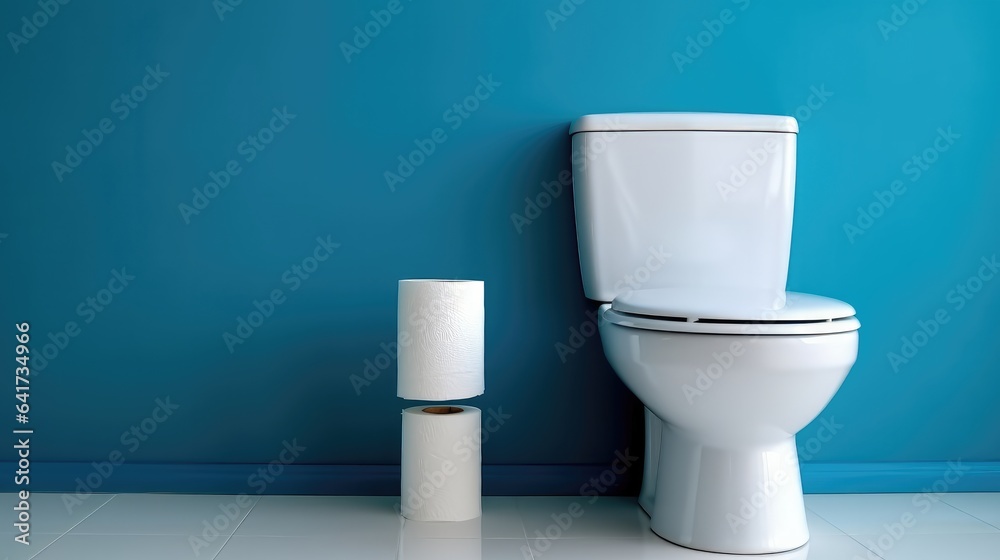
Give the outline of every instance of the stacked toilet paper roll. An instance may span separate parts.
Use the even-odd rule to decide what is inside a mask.
[[[400,280],[399,285],[397,345],[398,349],[398,371],[397,396],[406,399],[441,401],[473,397],[484,393],[484,282],[468,280]],[[402,414],[401,514],[411,521],[465,521],[481,516],[481,411],[473,406],[419,406],[405,409]]]
[[[397,396],[405,399],[441,401],[473,397],[484,393],[484,285],[482,281],[460,280],[401,280],[399,284],[397,333],[398,355],[398,373]]]
[[[478,408],[466,406],[417,406],[402,410],[401,512],[404,517],[418,521],[464,521],[481,516],[481,460],[480,441],[481,412]]]

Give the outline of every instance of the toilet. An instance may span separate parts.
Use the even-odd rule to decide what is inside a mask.
[[[717,553],[760,554],[794,550],[809,541],[794,435],[821,413],[843,382],[856,359],[859,323],[850,304],[820,296],[786,291],[795,186],[797,121],[787,116],[701,113],[627,113],[582,116],[571,124],[573,189],[581,270],[586,297],[599,302],[599,330],[606,357],[617,375],[645,406],[645,456],[640,505],[650,516],[651,529],[662,538],[684,547]]]

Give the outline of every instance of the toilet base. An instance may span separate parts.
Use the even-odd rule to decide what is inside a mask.
[[[638,500],[640,506],[646,514],[652,516],[655,499],[655,492],[662,426],[662,421],[651,412],[648,408],[644,408],[645,426],[644,466],[641,489]]]
[[[651,527],[656,534],[667,540],[684,547],[716,553],[759,554],[789,551],[805,545],[809,539],[794,435],[776,443],[734,448],[705,444],[664,422],[661,432],[658,464],[655,468],[655,498],[652,504],[646,498],[646,505],[651,505]],[[644,475],[643,490],[648,489]],[[647,424],[652,414],[647,411]]]

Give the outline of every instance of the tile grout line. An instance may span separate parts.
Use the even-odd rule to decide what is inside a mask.
[[[816,511],[806,506],[805,509],[809,512],[813,513],[814,515],[830,525],[839,531],[844,535],[851,536],[843,529]]]
[[[515,511],[522,527],[522,532],[524,536],[525,542],[532,560],[534,560],[534,554],[532,549],[531,542],[528,538],[526,530],[526,526],[524,522],[523,516],[521,512],[520,501],[520,497],[518,496],[513,497],[515,507]]]
[[[215,560],[222,552],[224,548],[236,533],[242,524],[249,516],[253,510],[260,501],[263,496],[258,496],[257,500],[255,500],[249,511],[247,513],[240,521],[234,529],[233,533],[227,536],[226,540],[223,543],[219,550],[210,560]]]
[[[855,536],[848,533],[843,529],[816,511],[806,506],[806,510],[812,513],[817,517],[829,524],[836,529],[841,532],[841,536],[846,536],[855,542],[864,549],[879,558],[885,560],[885,558],[877,552],[871,549],[865,544],[857,539]],[[810,535],[810,540],[812,539],[812,535]]]
[[[96,508],[82,519],[68,529],[47,545],[43,547],[34,554],[27,558],[30,560],[36,557],[63,537],[70,533],[75,528],[85,521],[87,519],[105,506],[118,496],[118,494],[113,494],[110,498]],[[60,496],[64,496],[66,494],[60,494]]]
[[[401,548],[402,544],[402,540],[403,528],[405,523],[405,519],[401,514],[402,509],[400,509],[400,513],[397,514],[399,519],[399,528],[397,532],[397,540],[396,549],[394,552],[394,559],[399,560],[402,552]],[[402,504],[400,502],[400,508],[402,508]],[[402,497],[400,501],[402,502]]]
[[[869,546],[862,542],[854,535],[847,534],[847,536],[871,554],[875,555],[878,558],[885,560],[885,557],[880,554],[876,551],[870,548]]]
[[[989,526],[1000,530],[1000,526],[995,525],[990,522],[980,518],[970,512],[964,510],[946,501],[942,498],[938,498],[938,502],[942,503],[954,509],[979,521]]]

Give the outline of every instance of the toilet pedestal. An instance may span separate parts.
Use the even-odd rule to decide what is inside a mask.
[[[809,539],[794,435],[776,443],[726,448],[700,443],[677,428],[663,422],[656,470],[655,500],[652,505],[651,528],[658,535],[680,546],[712,552],[742,554],[757,554],[783,552],[803,546]],[[647,411],[647,424],[652,414]],[[649,484],[644,479],[643,490]]]
[[[645,428],[644,465],[641,488],[638,500],[640,506],[648,515],[652,516],[655,499],[657,468],[659,459],[662,425],[662,421],[652,413],[649,409],[644,407]]]

